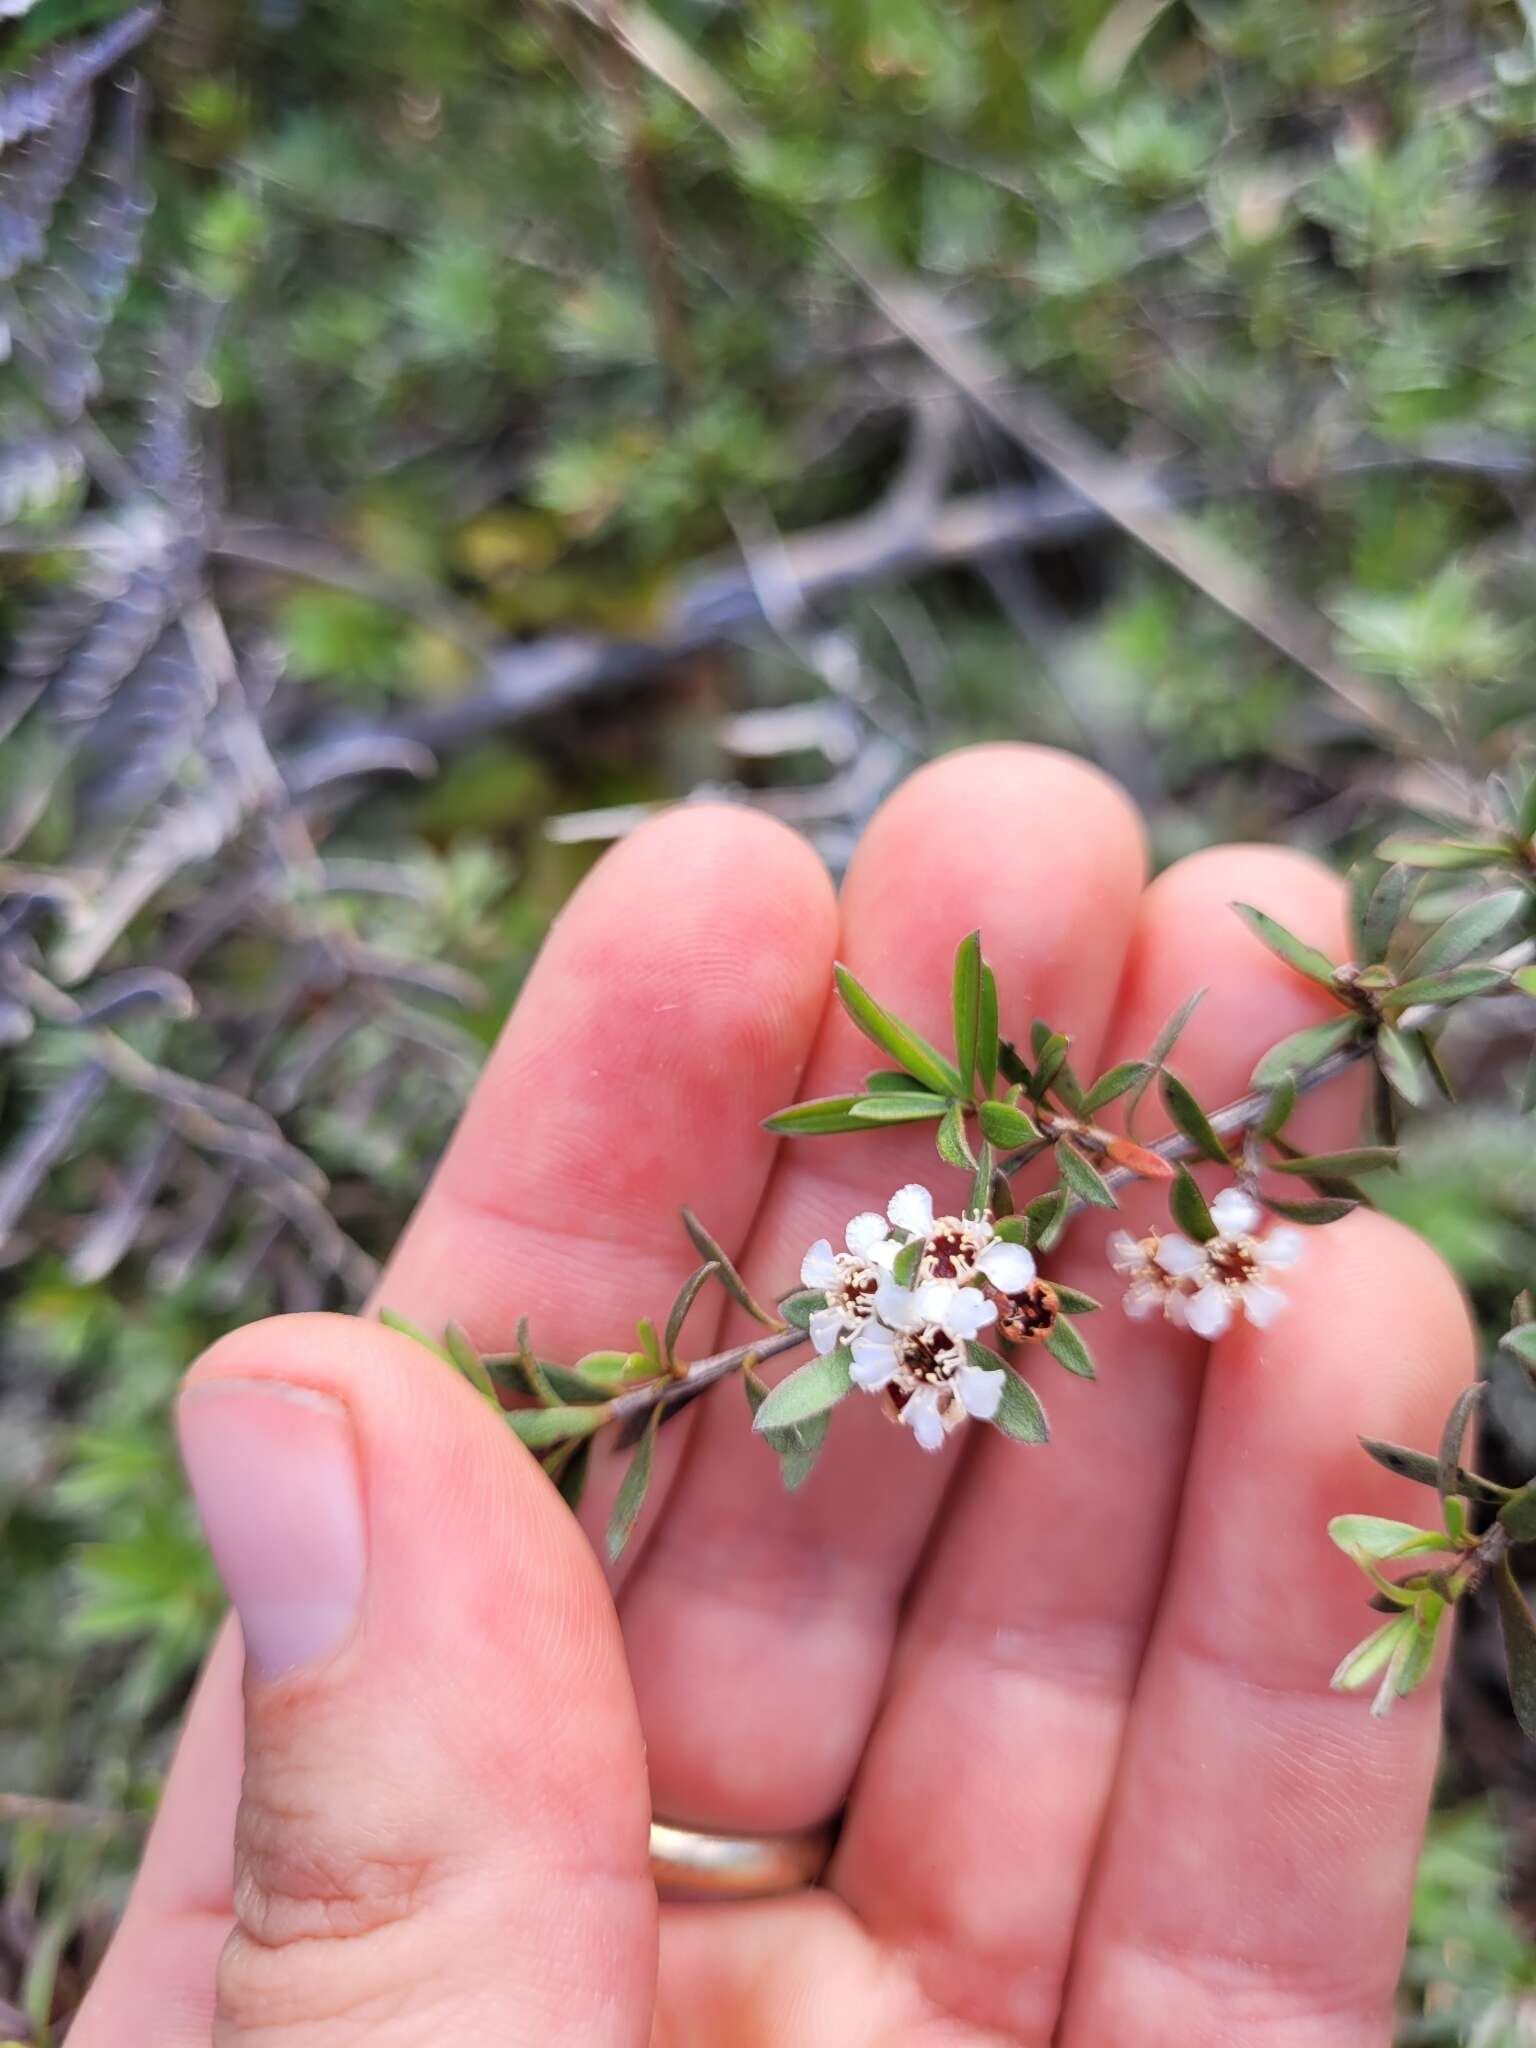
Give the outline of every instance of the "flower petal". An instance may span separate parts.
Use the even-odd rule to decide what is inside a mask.
[[[839,1278],[836,1258],[829,1240],[824,1238],[816,1241],[805,1254],[800,1269],[801,1282],[804,1287],[824,1290],[836,1284]]]
[[[1031,1253],[1024,1246],[1003,1240],[996,1240],[987,1246],[977,1261],[977,1268],[983,1277],[1002,1292],[1009,1294],[1021,1292],[1036,1276],[1036,1263]]]
[[[849,1252],[862,1259],[867,1259],[875,1245],[881,1243],[887,1236],[886,1220],[875,1212],[863,1212],[850,1219],[845,1235],[845,1241]]]
[[[954,1382],[961,1402],[967,1413],[974,1419],[988,1421],[995,1417],[1002,1400],[1005,1376],[1002,1371],[966,1365],[956,1373]]]
[[[841,1309],[828,1307],[814,1312],[809,1319],[808,1330],[812,1342],[818,1354],[824,1356],[836,1349],[841,1341],[844,1328],[844,1319]]]
[[[1133,1282],[1125,1291],[1122,1301],[1123,1310],[1127,1316],[1134,1320],[1146,1319],[1161,1307],[1165,1298],[1165,1291],[1148,1282]]]
[[[920,1237],[926,1237],[932,1229],[934,1218],[933,1200],[928,1190],[920,1184],[906,1184],[893,1195],[888,1206],[887,1213],[890,1223]]]
[[[1124,1229],[1117,1229],[1107,1238],[1105,1250],[1111,1265],[1117,1272],[1130,1273],[1138,1271],[1146,1261],[1146,1254],[1141,1243]]]
[[[930,1453],[938,1452],[943,1447],[946,1432],[939,1410],[937,1392],[931,1388],[919,1388],[907,1401],[901,1411],[901,1422],[912,1430],[921,1448]]]
[[[996,1321],[998,1312],[996,1304],[971,1288],[955,1289],[954,1297],[943,1314],[936,1319],[949,1336],[962,1342],[975,1337],[984,1328]]]
[[[1217,1339],[1229,1328],[1233,1317],[1232,1302],[1227,1289],[1216,1282],[1203,1287],[1188,1300],[1186,1310],[1187,1325],[1198,1335],[1209,1340]]]
[[[1240,1291],[1243,1310],[1249,1322],[1259,1328],[1267,1328],[1288,1306],[1287,1297],[1280,1289],[1265,1285],[1261,1282],[1249,1282]]]
[[[1225,1236],[1241,1236],[1252,1233],[1263,1221],[1263,1212],[1258,1202],[1241,1188],[1231,1187],[1221,1191],[1210,1203],[1210,1213],[1219,1233]]]
[[[925,1283],[917,1289],[913,1298],[913,1314],[918,1324],[937,1324],[942,1326],[960,1290],[954,1280],[936,1279]]]
[[[874,1299],[875,1315],[892,1330],[905,1331],[919,1327],[923,1319],[917,1308],[916,1296],[912,1290],[901,1286],[890,1273],[882,1272]]]
[[[1183,1277],[1200,1271],[1206,1262],[1203,1250],[1178,1233],[1170,1233],[1159,1240],[1154,1256],[1155,1263],[1164,1271],[1175,1277]]]
[[[1304,1232],[1292,1226],[1283,1225],[1274,1229],[1262,1240],[1259,1249],[1263,1267],[1281,1270],[1297,1265],[1303,1254],[1305,1243]]]
[[[851,1347],[850,1375],[856,1384],[869,1391],[875,1391],[887,1385],[897,1369],[898,1355],[895,1341],[890,1332],[875,1324],[866,1324],[854,1338]]]

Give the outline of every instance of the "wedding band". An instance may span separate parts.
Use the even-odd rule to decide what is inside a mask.
[[[814,1885],[827,1864],[835,1837],[835,1827],[828,1825],[770,1835],[732,1835],[691,1829],[654,1819],[650,1827],[650,1868],[658,1890],[672,1898],[731,1900],[767,1898]]]

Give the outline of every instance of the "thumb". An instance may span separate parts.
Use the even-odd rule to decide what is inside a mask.
[[[649,2038],[656,1937],[643,1754],[614,1612],[593,1555],[548,1482],[479,1396],[417,1344],[367,1323],[315,1315],[252,1325],[217,1346],[191,1373],[178,1408],[182,1452],[211,1549],[239,1617],[245,1644],[245,1770],[236,1830],[234,1928],[218,1964],[214,2039],[220,2048],[340,2048],[366,2036],[372,2048],[421,2043],[637,2045]]]

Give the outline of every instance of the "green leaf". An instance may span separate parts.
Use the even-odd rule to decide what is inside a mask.
[[[870,1094],[891,1093],[903,1094],[912,1092],[912,1081],[910,1076],[904,1072],[889,1070],[874,1070],[866,1075],[866,1092]]]
[[[955,956],[953,988],[953,1016],[957,1066],[962,1086],[959,1092],[967,1098],[971,1095],[977,1068],[983,997],[983,968],[980,933],[977,929],[961,941]]]
[[[570,1438],[590,1435],[601,1428],[610,1417],[611,1403],[575,1405],[507,1411],[506,1422],[526,1446],[534,1449],[543,1448]]]
[[[1037,1023],[1035,1046],[1036,1062],[1029,1091],[1035,1101],[1043,1101],[1065,1066],[1070,1042],[1064,1034],[1051,1032]]]
[[[454,1362],[445,1346],[431,1338],[422,1328],[407,1318],[388,1308],[381,1308],[378,1312],[378,1321],[385,1327],[414,1341],[445,1363]]]
[[[957,1099],[950,1103],[940,1124],[936,1137],[936,1144],[939,1155],[947,1163],[959,1169],[975,1169],[976,1162],[967,1140],[963,1110]]]
[[[800,1424],[835,1407],[854,1387],[850,1376],[851,1356],[845,1347],[831,1353],[808,1362],[772,1388],[754,1418],[754,1428],[762,1433]]]
[[[978,1115],[981,1130],[988,1140],[1007,1151],[1033,1144],[1040,1139],[1041,1133],[1031,1118],[1021,1108],[998,1101],[986,1101],[979,1106]]]
[[[800,1425],[763,1431],[764,1439],[779,1457],[783,1482],[788,1492],[796,1492],[810,1476],[826,1439],[830,1418],[829,1411],[812,1417]],[[752,1371],[743,1371],[743,1382],[750,1410],[754,1419],[769,1391]]]
[[[1160,1093],[1171,1120],[1196,1149],[1197,1155],[1220,1165],[1230,1166],[1228,1150],[1211,1125],[1208,1116],[1187,1086],[1170,1071],[1164,1070],[1160,1079]]]
[[[1508,847],[1501,842],[1458,839],[1430,840],[1401,836],[1393,836],[1382,842],[1377,851],[1380,858],[1412,868],[1448,871],[1479,868],[1508,858]]]
[[[1057,1362],[1074,1375],[1090,1380],[1096,1377],[1095,1367],[1091,1353],[1080,1335],[1065,1316],[1058,1316],[1055,1326],[1045,1340],[1044,1347]]]
[[[1472,958],[1505,932],[1512,922],[1529,911],[1531,900],[1524,888],[1511,888],[1494,892],[1458,909],[1424,942],[1407,965],[1405,978],[1428,975],[1455,967]]]
[[[1399,1147],[1362,1147],[1322,1155],[1306,1155],[1274,1162],[1274,1171],[1307,1178],[1351,1177],[1396,1168],[1400,1159]]]
[[[1536,1480],[1517,1490],[1500,1510],[1497,1518],[1514,1542],[1526,1542],[1536,1539]]]
[[[1068,1198],[1065,1189],[1055,1189],[1032,1199],[1026,1206],[1021,1218],[1025,1234],[1023,1240],[1030,1248],[1045,1251],[1052,1249],[1059,1239],[1069,1215]]]
[[[450,1322],[445,1331],[444,1344],[451,1361],[463,1375],[499,1414],[501,1410],[501,1403],[494,1383],[484,1360],[458,1324]]]
[[[892,1264],[892,1275],[898,1285],[910,1288],[915,1284],[917,1271],[925,1246],[923,1239],[915,1237],[902,1247]]]
[[[1321,1196],[1314,1199],[1291,1201],[1261,1194],[1260,1199],[1264,1207],[1272,1213],[1290,1222],[1313,1227],[1325,1226],[1341,1220],[1360,1206],[1358,1202],[1347,1197]]]
[[[1146,1060],[1127,1060],[1110,1068],[1093,1083],[1084,1096],[1079,1113],[1088,1119],[1139,1084],[1148,1081],[1156,1070]]]
[[[1407,906],[1418,887],[1418,879],[1406,865],[1389,866],[1376,883],[1361,913],[1357,934],[1358,949],[1361,963],[1368,966],[1381,962],[1387,954]]]
[[[1268,1107],[1256,1129],[1261,1139],[1272,1140],[1280,1135],[1293,1113],[1299,1094],[1294,1075],[1287,1074],[1274,1084]]]
[[[1507,1554],[1500,1562],[1495,1583],[1507,1663],[1511,1700],[1519,1725],[1528,1739],[1536,1740],[1536,1625]]]
[[[625,1474],[614,1503],[606,1534],[607,1553],[610,1563],[617,1563],[629,1541],[644,1505],[652,1477],[655,1444],[662,1412],[658,1406],[652,1410],[643,1435]]]
[[[544,1366],[533,1351],[530,1340],[528,1319],[525,1315],[519,1321],[516,1333],[516,1349],[513,1355],[513,1362],[528,1392],[543,1407],[557,1406],[562,1400]]]
[[[1372,1713],[1379,1716],[1385,1713],[1395,1698],[1407,1696],[1425,1680],[1431,1667],[1439,1624],[1446,1610],[1445,1599],[1427,1590],[1419,1596],[1412,1614],[1407,1617],[1410,1627],[1406,1637],[1396,1645],[1382,1686],[1372,1706]]]
[[[864,1126],[851,1115],[855,1105],[865,1098],[855,1095],[811,1099],[788,1107],[763,1119],[763,1129],[779,1134],[801,1136],[840,1134],[858,1130]]]
[[[626,1352],[614,1349],[602,1349],[585,1354],[576,1361],[571,1374],[588,1388],[614,1384],[627,1378],[652,1376],[651,1362],[640,1352]]]
[[[1332,990],[1334,986],[1335,963],[1319,950],[1303,941],[1263,911],[1242,902],[1234,902],[1231,907],[1270,951],[1302,975]]]
[[[795,1290],[781,1298],[777,1305],[779,1317],[788,1325],[802,1331],[808,1330],[812,1314],[827,1306],[827,1298],[824,1290]]]
[[[1044,1409],[1030,1386],[1014,1371],[1005,1367],[1006,1376],[1002,1399],[997,1414],[993,1420],[996,1427],[1013,1440],[1030,1444],[1043,1444],[1049,1441],[1049,1429]]]
[[[1271,1088],[1288,1075],[1298,1074],[1360,1036],[1365,1021],[1357,1015],[1343,1014],[1300,1030],[1281,1040],[1264,1055],[1253,1070],[1252,1082],[1256,1088]]]
[[[1449,1004],[1509,987],[1510,977],[1501,970],[1489,967],[1467,967],[1415,978],[1383,994],[1382,1005],[1390,1012],[1396,1012],[1422,1002]],[[1514,977],[1515,983],[1525,986],[1518,974]],[[1536,988],[1527,987],[1526,992],[1536,992]]]
[[[1500,1338],[1500,1347],[1509,1351],[1529,1368],[1536,1369],[1536,1323],[1524,1323],[1508,1330]]]
[[[683,1223],[690,1239],[702,1258],[716,1265],[722,1284],[738,1305],[765,1327],[776,1327],[779,1317],[758,1302],[747,1287],[735,1264],[702,1222],[688,1207],[682,1210]]]
[[[977,1049],[977,1070],[982,1090],[990,1092],[996,1084],[999,1060],[999,1008],[996,978],[990,967],[983,961],[981,979],[981,1002]]]
[[[1335,1544],[1353,1558],[1362,1556],[1378,1562],[1426,1551],[1443,1551],[1453,1547],[1441,1531],[1424,1529],[1412,1524],[1366,1514],[1347,1514],[1335,1517],[1328,1524],[1328,1534]]]
[[[1336,1690],[1346,1691],[1362,1689],[1388,1664],[1395,1650],[1413,1631],[1415,1625],[1412,1613],[1402,1613],[1385,1622],[1347,1654],[1333,1674],[1330,1684]]]
[[[1416,1036],[1402,1032],[1391,1026],[1382,1025],[1376,1035],[1376,1058],[1380,1070],[1395,1092],[1414,1107],[1423,1107],[1433,1100],[1437,1091],[1432,1073],[1423,1048]]]
[[[592,1437],[586,1437],[575,1443],[567,1456],[560,1457],[557,1470],[549,1472],[559,1492],[573,1514],[580,1508],[590,1470],[592,1443]],[[547,1472],[556,1460],[552,1460],[546,1466]]]
[[[1055,1157],[1062,1184],[1074,1198],[1088,1205],[1113,1209],[1118,1206],[1116,1195],[1091,1163],[1067,1139],[1060,1139],[1055,1148]]]
[[[940,1095],[957,1096],[966,1093],[957,1070],[937,1049],[879,1004],[846,968],[839,964],[834,969],[837,990],[847,1012],[860,1030],[927,1089]]]
[[[1074,1316],[1098,1311],[1103,1305],[1098,1299],[1077,1289],[1068,1287],[1053,1280],[1050,1284],[1057,1297],[1060,1311]]]
[[[1438,1459],[1430,1454],[1383,1440],[1361,1437],[1360,1445],[1372,1459],[1392,1473],[1431,1487],[1439,1487]],[[1458,1492],[1467,1498],[1486,1505],[1499,1506],[1510,1497],[1512,1489],[1484,1479],[1462,1468],[1458,1475]]]
[[[1466,1433],[1483,1391],[1481,1383],[1473,1383],[1461,1393],[1447,1417],[1438,1451],[1436,1485],[1442,1499],[1459,1492],[1460,1461]]]
[[[873,1124],[882,1125],[907,1123],[942,1118],[950,1107],[943,1099],[923,1091],[909,1090],[905,1092],[885,1091],[866,1097],[855,1103],[850,1113],[851,1127],[855,1129]]]
[[[1170,1214],[1183,1233],[1197,1243],[1207,1243],[1218,1234],[1203,1194],[1187,1167],[1181,1164],[1178,1168],[1169,1195]]]
[[[995,1173],[995,1155],[991,1143],[983,1136],[977,1149],[973,1182],[968,1207],[973,1214],[992,1210]]]
[[[719,1270],[718,1262],[711,1260],[700,1267],[685,1281],[673,1303],[667,1321],[662,1348],[664,1361],[668,1364],[676,1364],[677,1348],[688,1315],[702,1288]]]

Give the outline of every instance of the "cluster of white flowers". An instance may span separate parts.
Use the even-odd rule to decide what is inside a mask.
[[[1271,1276],[1295,1265],[1302,1253],[1302,1231],[1282,1225],[1261,1238],[1255,1234],[1264,1217],[1258,1202],[1241,1188],[1224,1189],[1209,1205],[1217,1235],[1200,1245],[1182,1235],[1150,1233],[1139,1240],[1122,1229],[1112,1235],[1107,1246],[1112,1265],[1128,1280],[1123,1303],[1127,1315],[1140,1319],[1160,1311],[1168,1320],[1209,1340],[1222,1336],[1240,1313],[1258,1328],[1267,1327],[1286,1307],[1286,1298]]]
[[[1036,1279],[1035,1261],[1027,1248],[999,1237],[990,1213],[937,1217],[929,1190],[912,1183],[893,1195],[884,1217],[869,1211],[852,1218],[845,1234],[845,1250],[837,1253],[825,1238],[812,1245],[801,1264],[801,1284],[826,1294],[826,1305],[810,1318],[811,1339],[821,1355],[846,1346],[851,1356],[851,1378],[866,1391],[880,1395],[926,1451],[939,1451],[948,1432],[969,1416],[988,1421],[996,1415],[1004,1393],[1004,1372],[971,1364],[966,1345],[998,1319],[998,1304],[981,1290],[986,1286],[1006,1298],[1024,1293]],[[894,1276],[898,1256],[915,1241],[922,1245],[905,1285]]]

